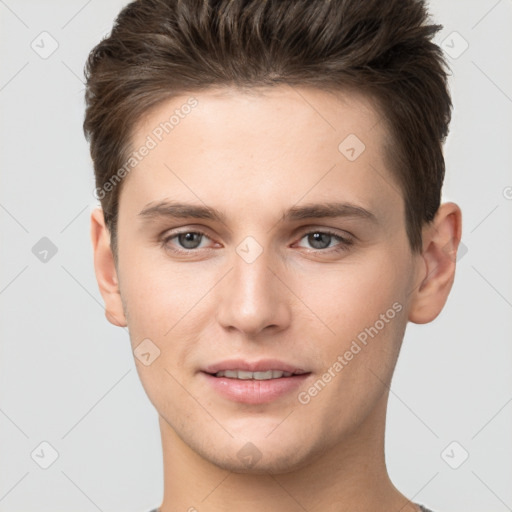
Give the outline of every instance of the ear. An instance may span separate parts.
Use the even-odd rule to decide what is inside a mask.
[[[409,320],[414,323],[421,324],[431,322],[439,315],[445,304],[454,281],[457,250],[461,239],[462,227],[462,216],[460,208],[455,203],[446,203],[441,205],[433,221],[423,231],[423,245],[421,257],[421,263],[418,267],[418,274],[417,285],[414,291],[409,312]]]
[[[94,255],[94,261],[95,273],[100,292],[105,303],[105,315],[108,321],[114,325],[121,327],[126,327],[127,323],[124,312],[119,287],[118,278],[110,243],[110,234],[105,224],[103,210],[97,207],[91,214],[91,228],[90,232]]]

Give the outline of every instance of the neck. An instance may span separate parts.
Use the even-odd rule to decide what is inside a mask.
[[[164,499],[159,512],[228,512],[234,510],[243,510],[247,512],[260,512],[264,510],[278,510],[282,512],[321,510],[325,512],[373,512],[383,510],[397,512],[418,512],[419,508],[411,502],[395,488],[387,473],[384,454],[384,434],[387,394],[376,409],[352,432],[335,446],[306,463],[302,468],[290,472],[271,474],[236,473],[225,470],[204,459],[181,440],[165,420],[160,417],[164,464]]]

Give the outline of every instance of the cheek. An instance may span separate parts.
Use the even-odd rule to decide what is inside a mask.
[[[136,358],[144,340],[151,339],[150,352],[155,350],[158,355],[148,366],[136,360],[136,365],[139,377],[148,397],[158,411],[163,411],[169,406],[168,397],[176,397],[179,404],[183,404],[183,414],[187,414],[187,408],[192,408],[193,404],[188,402],[189,398],[178,383],[182,369],[186,368],[195,347],[194,341],[201,338],[201,333],[207,329],[205,323],[210,321],[210,317],[204,308],[207,303],[200,300],[212,286],[203,272],[186,270],[178,265],[157,265],[133,254],[132,264],[128,266],[128,258],[122,270],[122,289],[129,320],[130,341]]]
[[[333,383],[319,401],[327,403],[332,400],[341,408],[349,406],[364,412],[366,404],[373,403],[384,389],[382,382],[389,382],[397,359],[406,324],[406,312],[405,301],[408,290],[407,273],[403,271],[408,266],[405,255],[399,260],[390,248],[386,251],[379,251],[357,262],[340,266],[325,275],[324,286],[320,288],[316,285],[314,294],[309,295],[307,303],[330,329],[318,344],[322,349],[321,357],[326,379]],[[356,394],[347,393],[347,389],[358,390]]]
[[[343,338],[355,336],[361,331],[378,321],[381,314],[385,314],[397,302],[403,305],[406,296],[407,286],[407,279],[404,272],[399,272],[398,268],[406,268],[406,263],[398,264],[392,254],[386,254],[383,250],[369,255],[360,261],[342,262],[337,267],[322,271],[322,275],[307,277],[302,288],[302,294],[304,301],[338,336]]]
[[[178,333],[180,340],[186,328],[187,338],[193,337],[195,332],[211,317],[201,309],[207,304],[206,295],[215,283],[215,276],[200,263],[166,264],[161,261],[156,262],[141,251],[140,256],[134,252],[120,264],[120,274],[121,288],[129,320],[130,336],[134,345],[144,338],[154,339],[162,351],[166,349],[172,341],[174,347]]]
[[[340,428],[337,422],[340,414],[348,414],[356,424],[387,389],[385,383],[389,383],[398,355],[406,324],[405,301],[408,289],[406,274],[397,269],[405,268],[406,262],[399,264],[392,253],[381,253],[358,263],[343,265],[324,274],[324,285],[320,287],[317,279],[313,293],[311,286],[313,282],[308,280],[309,287],[303,286],[304,301],[333,332],[327,331],[320,339],[318,328],[309,323],[305,328],[309,330],[311,340],[317,332],[316,350],[321,353],[321,374],[317,377],[327,383],[324,387],[320,382],[316,388],[302,390],[309,396],[319,396],[311,400],[319,407],[329,407],[333,413],[324,421],[333,429]]]

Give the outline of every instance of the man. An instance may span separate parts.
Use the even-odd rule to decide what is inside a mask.
[[[128,4],[119,15],[111,34],[91,51],[87,64],[85,132],[90,142],[101,208],[92,213],[91,226],[95,271],[110,323],[128,327],[138,372],[147,395],[159,413],[164,461],[164,499],[158,511],[259,511],[414,512],[428,509],[407,499],[389,480],[384,457],[384,432],[389,387],[408,321],[427,324],[441,312],[453,283],[456,251],[461,235],[461,211],[454,203],[439,204],[445,166],[442,150],[452,110],[441,51],[430,39],[440,27],[427,24],[427,11],[422,1],[298,0],[142,0]]]

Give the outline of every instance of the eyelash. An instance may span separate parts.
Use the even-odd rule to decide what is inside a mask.
[[[329,230],[319,229],[306,232],[302,234],[299,240],[302,240],[303,238],[313,234],[319,234],[331,236],[340,242],[335,248],[317,249],[309,249],[309,252],[318,253],[330,253],[328,254],[343,252],[347,251],[349,247],[353,245],[354,241],[352,238],[346,238]],[[207,234],[201,231],[184,230],[168,236],[163,236],[160,241],[162,248],[178,254],[190,255],[199,250],[199,248],[191,249],[183,249],[169,248],[168,244],[172,240],[182,234],[189,234],[189,233],[201,235],[203,237],[210,238]]]

